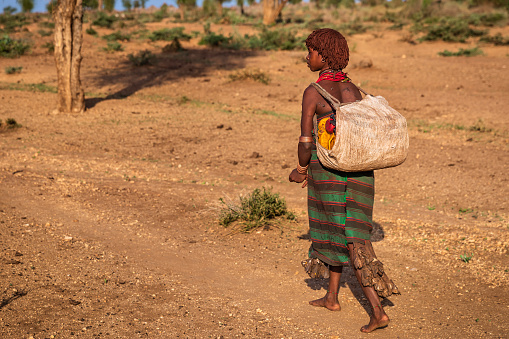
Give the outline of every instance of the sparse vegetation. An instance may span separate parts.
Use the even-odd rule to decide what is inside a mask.
[[[20,56],[24,54],[30,50],[30,45],[22,40],[11,39],[9,36],[5,35],[0,39],[0,57],[14,58]]]
[[[457,52],[452,52],[447,50],[437,53],[441,56],[449,57],[450,56],[465,56],[469,57],[473,56],[482,55],[484,54],[482,50],[477,47],[473,48],[467,49],[460,48]]]
[[[150,41],[172,41],[176,38],[180,40],[187,41],[191,39],[191,36],[185,33],[184,32],[185,27],[175,27],[170,29],[166,28],[152,32],[149,36]]]
[[[230,81],[251,80],[259,82],[260,82],[266,85],[270,83],[270,78],[263,72],[260,70],[244,69],[235,72],[229,75]]]
[[[109,28],[111,29],[113,25],[117,20],[117,18],[113,15],[107,15],[106,13],[102,12],[98,12],[98,15],[96,19],[92,21],[93,25],[105,28]]]
[[[120,43],[115,41],[113,42],[109,42],[107,43],[107,47],[104,47],[103,50],[109,53],[115,53],[113,52],[123,51],[124,49],[123,45]]]
[[[131,34],[125,33],[118,31],[115,32],[107,35],[102,36],[102,39],[112,42],[115,41],[129,41],[131,37]]]
[[[143,50],[134,55],[135,54],[129,54],[128,56],[128,60],[135,66],[140,67],[138,66],[151,65],[155,60],[155,55],[149,50]]]
[[[500,33],[498,33],[493,36],[487,36],[481,37],[480,41],[489,43],[493,43],[495,45],[500,46],[509,45],[509,37],[505,37]]]
[[[54,52],[54,47],[55,49],[54,42],[50,41],[52,42],[47,42],[40,47],[42,47],[47,49],[48,53],[50,53]]]
[[[467,39],[471,37],[479,37],[487,34],[486,30],[471,29],[469,24],[461,18],[453,17],[443,17],[437,21],[425,26],[415,25],[413,28],[414,31],[423,31],[427,33],[418,40],[423,41],[429,41],[442,40],[448,42],[466,42]]]
[[[6,74],[10,74],[21,73],[23,67],[21,66],[17,67],[13,66],[8,66],[5,68],[5,72]]]
[[[287,209],[285,200],[276,193],[272,193],[270,189],[263,188],[261,189],[257,188],[250,194],[244,197],[240,196],[238,205],[231,201],[227,201],[223,198],[219,199],[223,207],[220,213],[219,222],[223,227],[228,227],[235,222],[239,222],[239,226],[238,230],[241,232],[250,232],[258,228],[263,227],[268,225],[272,219],[279,217],[284,217],[291,220],[295,220],[295,215]]]
[[[469,261],[473,258],[474,254],[472,253],[469,255],[465,253],[465,254],[460,255],[460,258],[463,262],[468,263],[469,263]]]
[[[18,124],[16,120],[12,118],[7,118],[5,124],[0,120],[0,129],[11,129],[18,128],[22,127],[22,125]]]
[[[85,32],[90,35],[94,36],[98,36],[98,34],[96,30],[91,27],[90,27],[86,29]]]

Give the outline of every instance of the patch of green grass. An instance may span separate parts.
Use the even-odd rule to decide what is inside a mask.
[[[219,199],[223,207],[219,216],[219,223],[225,227],[228,227],[235,222],[239,222],[239,231],[248,233],[258,228],[267,226],[274,219],[278,217],[284,217],[293,221],[296,218],[294,214],[287,209],[285,200],[276,193],[272,193],[270,189],[263,188],[261,189],[257,188],[250,194],[244,197],[240,197],[239,205],[232,202],[226,202],[224,198]]]
[[[17,66],[19,67],[13,66],[9,66],[5,67],[5,73],[8,74],[12,74],[21,73],[21,72],[23,68],[22,66]]]
[[[0,89],[7,90],[29,91],[36,92],[42,92],[57,93],[57,89],[55,87],[46,85],[47,84],[30,84],[6,83],[0,82]]]
[[[473,258],[474,254],[472,253],[469,255],[465,253],[465,254],[460,255],[460,259],[464,262],[467,263]]]
[[[123,51],[124,49],[123,45],[120,43],[115,41],[113,42],[109,42],[107,43],[107,47],[103,47],[103,50],[109,53],[115,53],[113,52]]]
[[[251,80],[259,82],[266,85],[269,84],[270,80],[269,76],[260,70],[256,70],[244,69],[235,72],[229,75],[230,80],[232,81]]]
[[[467,49],[460,48],[457,52],[453,52],[446,50],[437,53],[441,56],[449,57],[450,56],[465,56],[469,57],[473,56],[482,55],[484,54],[482,50],[477,47],[473,48]]]
[[[20,56],[24,54],[30,50],[30,45],[22,40],[12,39],[7,35],[4,35],[0,40],[0,57],[14,58]]]
[[[149,50],[142,50],[144,51],[140,51],[136,54],[130,54],[128,55],[128,59],[134,66],[138,67],[148,65],[152,65],[155,60],[155,55]]]
[[[434,205],[429,205],[428,204],[427,209],[431,211],[436,209],[436,206]]]
[[[457,211],[459,211],[459,213],[464,214],[469,213],[473,213],[473,209],[471,208],[461,208]]]

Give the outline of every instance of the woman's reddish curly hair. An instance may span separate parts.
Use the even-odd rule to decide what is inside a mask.
[[[318,52],[333,70],[342,70],[348,65],[349,59],[349,50],[347,42],[344,36],[339,32],[333,29],[327,28],[319,29],[312,32],[305,41],[307,48],[310,48]]]

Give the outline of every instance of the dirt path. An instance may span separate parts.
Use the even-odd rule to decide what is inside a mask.
[[[173,63],[174,70],[109,68],[121,58],[100,55],[85,62],[86,92],[118,94],[114,96],[90,96],[86,115],[52,115],[55,94],[1,89],[0,119],[15,118],[24,127],[0,133],[1,286],[0,331],[1,337],[46,338],[90,337],[170,337],[329,338],[360,337],[359,328],[368,321],[367,307],[350,270],[345,270],[340,295],[343,310],[338,314],[310,307],[306,301],[323,296],[324,283],[308,280],[300,265],[310,243],[301,237],[307,232],[305,191],[287,182],[288,172],[295,162],[301,91],[314,78],[300,61],[301,52],[239,53],[195,49],[186,53],[187,60],[211,59],[195,72],[176,67],[181,57],[161,56],[164,62]],[[373,337],[432,338],[469,337],[504,338],[509,334],[508,259],[508,149],[507,86],[507,57],[496,47],[484,57],[450,59],[433,57],[447,45],[437,43],[410,46],[388,31],[385,41],[366,34],[352,38],[357,47],[351,62],[370,57],[375,67],[349,71],[367,89],[384,95],[410,120],[411,154],[403,166],[378,172],[375,220],[380,226],[376,233],[375,247],[403,294],[383,301],[392,322],[388,328],[375,332]],[[267,231],[229,236],[217,222],[219,197],[236,197],[262,186],[271,186],[285,198],[299,221],[281,223]],[[39,55],[21,58],[27,72],[10,79],[1,74],[1,83],[35,83],[44,78],[49,83],[54,82],[50,57]],[[228,82],[228,74],[244,67],[258,67],[272,77],[269,85],[252,82]],[[476,88],[469,77],[485,76],[491,87]],[[156,81],[132,83],[144,74],[158,75]],[[468,264],[458,258],[473,253]],[[476,69],[462,73],[472,63]]]

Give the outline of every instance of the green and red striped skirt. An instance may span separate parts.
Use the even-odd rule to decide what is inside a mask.
[[[370,234],[372,227],[372,212],[374,200],[374,178],[373,171],[352,173],[333,170],[323,167],[319,161],[315,147],[313,151],[308,171],[308,207],[310,234],[312,242],[308,256],[317,258],[328,264],[333,266],[348,265],[349,259],[348,243],[363,242],[370,239]]]

